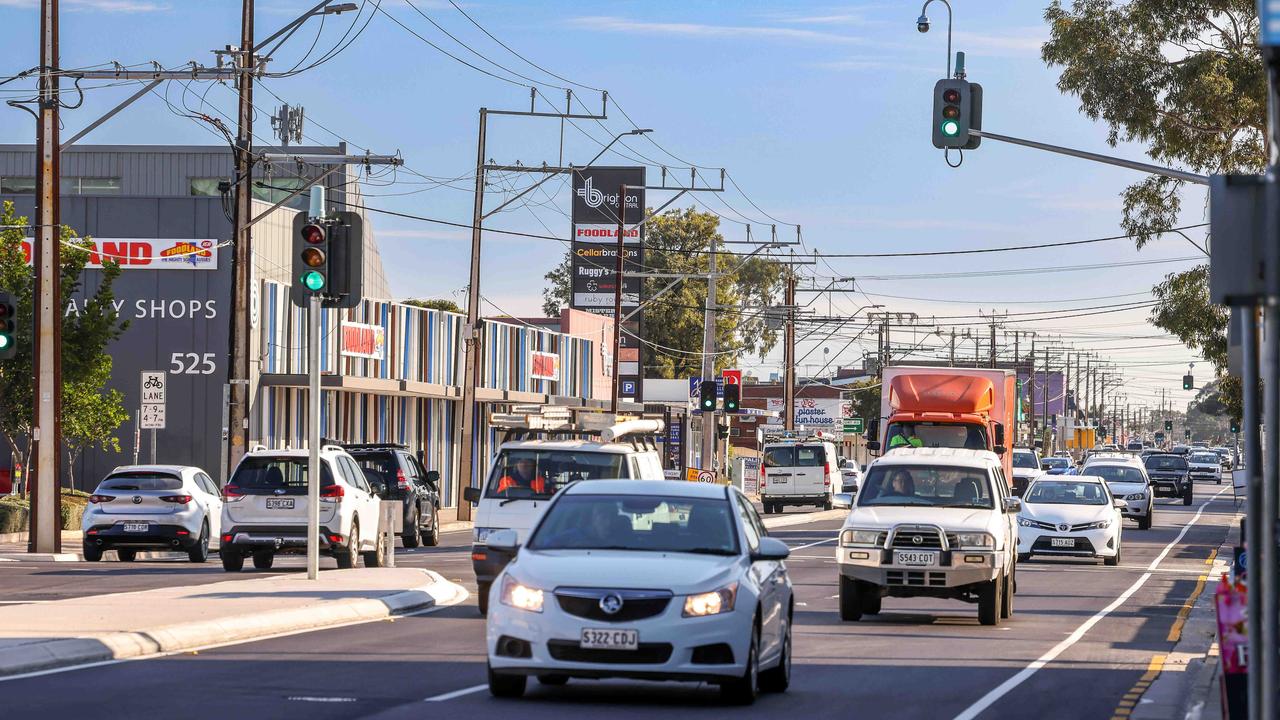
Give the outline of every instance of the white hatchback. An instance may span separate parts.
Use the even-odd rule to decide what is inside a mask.
[[[169,550],[186,552],[192,562],[202,563],[207,560],[211,539],[218,538],[222,502],[215,482],[198,467],[161,465],[118,466],[95,489],[82,516],[83,558],[90,562],[99,561],[105,551],[115,550],[120,561],[133,561],[138,550]]]
[[[704,484],[630,480],[596,481],[572,483],[554,498],[514,560],[505,567],[492,586],[486,630],[490,692],[499,698],[523,695],[529,675],[546,685],[561,685],[571,678],[625,678],[717,683],[726,701],[752,703],[760,690],[785,691],[790,681],[793,592],[784,561],[790,551],[784,543],[769,536],[750,502],[736,489]],[[516,531],[500,530],[489,534],[487,544],[506,553],[516,550]]]
[[[1018,551],[1020,560],[1026,560],[1036,555],[1104,558],[1105,565],[1114,566],[1120,563],[1123,519],[1121,509],[1126,505],[1124,500],[1114,498],[1108,484],[1102,477],[1084,475],[1063,477],[1049,476],[1033,481],[1023,498],[1023,507],[1018,520]]]

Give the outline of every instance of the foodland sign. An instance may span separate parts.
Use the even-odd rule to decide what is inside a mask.
[[[344,322],[342,326],[340,351],[343,356],[380,360],[385,359],[385,329],[381,326]]]
[[[90,256],[85,268],[92,269],[101,269],[104,262],[113,261],[119,264],[122,269],[136,269],[217,270],[217,241],[209,239],[92,238],[84,240],[74,238],[71,242],[76,244],[85,243]],[[22,247],[27,264],[32,262],[33,251],[31,239],[23,239]]]

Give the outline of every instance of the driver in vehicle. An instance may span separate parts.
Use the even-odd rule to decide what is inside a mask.
[[[496,493],[503,493],[513,488],[526,488],[537,494],[546,494],[546,480],[543,476],[536,474],[533,459],[528,457],[520,457],[514,462],[514,467],[508,466],[507,471],[500,479],[496,489]]]
[[[889,446],[890,450],[901,447],[923,447],[923,441],[915,435],[914,428],[908,425],[903,425],[897,428],[897,433],[890,439]]]
[[[588,510],[586,521],[567,528],[549,539],[552,546],[566,548],[585,548],[627,546],[632,539],[632,527],[626,516],[620,515],[613,505],[606,503],[592,503]]]

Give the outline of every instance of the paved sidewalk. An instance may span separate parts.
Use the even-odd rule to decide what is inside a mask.
[[[432,571],[414,568],[323,570],[317,582],[308,581],[303,573],[70,599],[47,603],[0,607],[0,677],[83,664],[195,649],[216,644],[249,640],[290,632],[365,621],[465,600],[467,591]]]

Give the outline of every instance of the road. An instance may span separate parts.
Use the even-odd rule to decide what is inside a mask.
[[[1195,506],[1159,502],[1153,530],[1125,529],[1123,563],[1113,568],[1065,559],[1021,564],[1015,617],[998,628],[978,626],[975,606],[933,599],[885,599],[882,615],[857,623],[842,623],[837,616],[833,545],[838,521],[813,522],[774,531],[794,549],[790,567],[797,598],[794,672],[791,690],[783,696],[763,696],[755,706],[731,711],[738,717],[830,717],[954,718],[959,717],[1112,718],[1155,659],[1173,648],[1175,625],[1235,515],[1229,491],[1210,502],[1215,486],[1200,486]],[[85,716],[109,706],[114,716],[131,717],[411,718],[438,713],[480,718],[561,718],[568,711],[584,717],[649,717],[657,710],[675,709],[683,716],[724,717],[714,687],[655,683],[574,681],[561,689],[533,685],[524,701],[492,700],[485,688],[483,622],[473,602],[394,620],[306,633],[149,660],[118,663],[2,683],[7,715]],[[399,554],[402,563],[431,567],[471,588],[466,533],[457,533],[438,548]],[[1037,660],[1048,660],[1041,669],[1027,671]],[[1197,523],[1182,532],[1204,504]],[[192,577],[216,579],[197,569]]]

